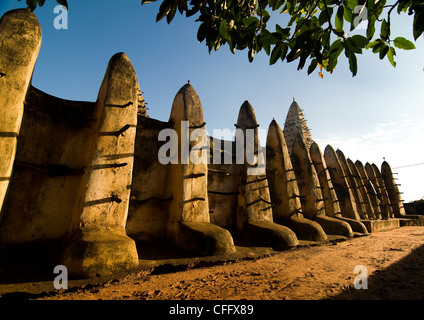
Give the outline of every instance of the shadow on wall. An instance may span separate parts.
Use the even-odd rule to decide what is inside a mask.
[[[422,266],[424,265],[424,245],[413,250],[404,258],[394,263],[384,270],[376,270],[368,279],[368,289],[355,289],[353,285],[349,287],[342,293],[329,299],[344,300],[424,300],[424,270]]]

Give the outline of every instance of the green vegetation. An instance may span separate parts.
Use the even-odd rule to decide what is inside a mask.
[[[391,38],[392,25],[391,18],[393,14],[407,14],[411,16],[413,36],[416,41],[424,32],[424,0],[398,0],[388,4],[386,0],[189,0],[162,0],[156,19],[158,21],[165,19],[170,24],[177,11],[187,17],[196,16],[196,21],[200,23],[197,34],[199,42],[205,42],[210,52],[226,44],[233,53],[237,50],[247,50],[249,61],[253,61],[255,54],[263,50],[269,57],[270,64],[274,64],[279,60],[289,62],[298,61],[298,71],[307,66],[308,75],[319,67],[319,76],[323,76],[322,71],[333,72],[343,51],[353,76],[358,73],[357,56],[367,49],[378,55],[380,59],[387,58],[391,65],[395,67],[396,49],[410,50],[415,48],[414,43],[404,37]],[[46,0],[26,0],[29,7],[33,10],[38,5],[42,6]],[[282,21],[289,21],[284,25],[275,24],[272,29],[267,24],[275,17]],[[142,0],[142,4],[154,2],[159,0]],[[66,0],[56,0],[61,4],[67,6]]]

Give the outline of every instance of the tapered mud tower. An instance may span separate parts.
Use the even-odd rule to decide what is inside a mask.
[[[347,161],[348,168],[352,175],[352,178],[355,184],[357,191],[360,193],[363,203],[362,209],[363,208],[365,213],[364,215],[366,219],[375,219],[375,215],[373,207],[371,201],[364,183],[355,164],[352,160],[348,158]]]
[[[381,193],[382,201],[386,207],[386,208],[389,218],[394,218],[393,208],[392,208],[384,180],[377,165],[373,163],[372,165],[371,165],[374,171],[376,182],[377,183]]]
[[[292,162],[299,188],[303,213],[306,218],[316,221],[322,226],[326,234],[339,235],[348,237],[352,237],[353,235],[352,229],[349,224],[343,221],[327,216],[325,212],[324,201],[318,176],[309,154],[308,150],[300,134],[297,134],[293,144],[292,152],[291,156]]]
[[[330,175],[326,164],[321,151],[317,143],[312,143],[312,144],[309,150],[311,159],[317,173],[319,180],[322,194],[324,199],[324,203],[326,214],[331,217],[336,217],[341,215],[341,211],[338,199],[332,183]]]
[[[201,102],[193,87],[188,84],[181,88],[175,97],[172,107],[169,122],[172,129],[178,134],[178,142],[177,155],[178,163],[170,164],[169,171],[168,187],[172,198],[169,208],[169,214],[167,220],[166,233],[168,238],[179,247],[194,254],[203,255],[211,255],[235,252],[233,240],[229,231],[210,223],[207,187],[208,178],[207,163],[207,150],[202,150],[207,144],[208,139],[206,135],[205,122]]]
[[[348,188],[353,196],[353,200],[355,201],[357,210],[359,215],[361,219],[368,219],[368,215],[366,211],[365,204],[362,198],[362,196],[358,189],[358,187],[351,171],[348,165],[347,160],[343,152],[339,149],[337,149],[336,154],[342,169]]]
[[[296,178],[283,133],[277,122],[274,119],[269,126],[266,146],[267,154],[266,158],[267,162],[266,170],[271,198],[273,205],[273,217],[275,222],[286,226],[295,232],[298,239],[305,240],[310,240],[320,242],[327,240],[327,236],[321,226],[316,222],[303,217],[299,190]]]
[[[349,218],[343,217],[335,189],[334,188],[325,160],[317,144],[313,143],[311,146],[310,151],[311,159],[317,172],[319,178],[321,189],[322,194],[324,198],[324,202],[326,213],[328,216],[336,218],[344,221],[348,223],[351,227],[354,232],[358,232],[363,234],[367,234],[368,232],[365,225],[361,222],[357,220]]]
[[[0,21],[0,119],[0,213],[11,178],[12,172],[24,109],[24,102],[40,47],[42,38],[42,33],[40,25],[37,19],[33,13],[26,9],[19,9],[10,11],[3,15]]]
[[[272,204],[268,186],[268,182],[265,167],[265,155],[258,139],[258,126],[253,108],[247,100],[242,105],[240,109],[236,126],[236,146],[244,146],[243,150],[239,147],[236,151],[237,162],[243,164],[243,168],[240,181],[237,214],[237,223],[239,232],[245,237],[250,239],[255,242],[265,245],[269,245],[278,250],[298,245],[298,240],[294,232],[286,227],[273,222]]]
[[[364,186],[366,190],[367,196],[369,197],[374,213],[374,219],[380,219],[382,218],[381,214],[380,201],[377,196],[377,194],[374,188],[362,162],[358,160],[355,163],[358,173]]]
[[[287,114],[285,123],[284,128],[284,134],[288,148],[289,153],[291,154],[293,144],[297,134],[300,134],[303,139],[306,146],[309,149],[313,141],[310,131],[308,127],[302,110],[297,103],[298,102],[293,101],[291,105]]]
[[[394,216],[400,218],[405,216],[405,210],[403,205],[403,201],[401,197],[401,193],[399,191],[398,185],[395,180],[390,165],[384,160],[381,167],[381,174],[383,178],[388,194],[390,202],[391,203]]]
[[[341,210],[343,216],[355,220],[360,220],[360,218],[354,198],[353,194],[347,183],[346,179],[338,158],[333,148],[329,145],[327,145],[324,151],[324,158],[329,172],[332,180],[332,182],[338,198]]]
[[[389,219],[392,212],[391,207],[388,206],[384,199],[383,193],[384,193],[377,178],[377,175],[375,171],[375,167],[371,165],[368,161],[365,165],[365,169],[366,173],[369,178],[376,193],[378,199],[381,212],[381,215],[382,219]]]
[[[125,54],[119,53],[111,58],[100,90],[96,105],[97,113],[96,123],[98,129],[97,134],[87,147],[87,154],[94,154],[83,178],[83,187],[80,191],[81,200],[76,202],[76,209],[71,224],[63,259],[63,264],[68,267],[69,272],[81,276],[92,276],[98,274],[106,274],[129,269],[138,265],[138,256],[134,241],[126,235],[125,227],[127,218],[131,183],[132,179],[134,145],[137,121],[137,78],[131,63]]]

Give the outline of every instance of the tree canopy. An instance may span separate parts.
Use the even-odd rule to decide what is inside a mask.
[[[392,25],[391,18],[393,14],[406,14],[411,16],[413,37],[415,41],[424,33],[424,0],[399,0],[395,1],[377,0],[189,0],[162,0],[156,20],[166,19],[168,25],[173,20],[177,11],[187,17],[197,17],[196,22],[200,22],[196,37],[200,43],[205,42],[209,52],[216,50],[227,44],[233,54],[237,50],[247,50],[249,61],[253,61],[255,54],[263,50],[269,57],[270,64],[274,64],[279,60],[289,62],[298,61],[298,70],[302,69],[308,64],[307,71],[309,75],[318,67],[320,77],[324,69],[331,73],[335,69],[342,51],[348,60],[353,77],[358,73],[357,55],[362,54],[364,49],[370,50],[382,59],[387,58],[391,65],[395,66],[396,49],[408,50],[415,49],[414,42],[404,37],[391,38]],[[286,17],[284,25],[275,24],[272,28],[268,26],[271,20],[278,15]],[[46,0],[25,0],[31,10],[44,4]],[[143,5],[160,0],[141,0]],[[67,6],[66,0],[56,0],[60,4]]]

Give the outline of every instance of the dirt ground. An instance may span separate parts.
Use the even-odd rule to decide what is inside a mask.
[[[397,229],[373,234],[327,245],[303,247],[280,252],[273,252],[262,258],[245,260],[233,263],[228,262],[208,267],[189,268],[188,270],[159,274],[148,269],[129,274],[124,278],[112,279],[104,283],[93,284],[34,296],[31,298],[50,300],[167,300],[191,299],[218,300],[224,299],[271,300],[366,299],[424,299],[424,227],[403,227]],[[366,267],[368,289],[355,289],[354,280],[360,274],[354,272],[354,268],[359,265]],[[367,282],[360,282],[363,286]]]
[[[273,252],[262,258],[245,260],[233,263],[229,262],[209,267],[192,268],[184,271],[156,274],[149,269],[130,274],[122,279],[112,279],[104,283],[83,286],[34,297],[39,299],[68,300],[119,300],[123,299],[134,300],[159,300],[192,299],[219,300],[223,299],[272,300],[363,299],[424,299],[424,227],[403,227],[389,231],[374,233],[364,237],[360,237],[341,242],[318,246],[303,247],[281,252]],[[353,269],[359,265],[366,267],[368,283],[358,282],[363,285],[367,284],[368,289],[354,289],[354,279],[361,275]]]

